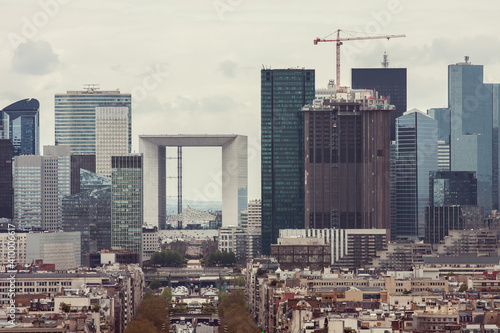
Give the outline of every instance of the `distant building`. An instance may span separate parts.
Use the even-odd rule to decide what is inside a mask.
[[[298,268],[302,269],[307,268],[314,270],[322,270],[327,267],[330,267],[331,261],[331,249],[330,245],[326,244],[323,239],[317,238],[295,238],[279,238],[276,244],[271,245],[271,256],[276,258],[280,265],[280,269],[292,270]]]
[[[13,155],[12,150],[12,141],[9,139],[0,139],[0,218],[13,219],[13,184],[12,159]]]
[[[216,228],[216,215],[210,212],[204,211],[200,211],[192,208],[188,206],[181,214],[174,215],[167,217],[167,225],[175,229],[209,229]]]
[[[304,124],[301,109],[304,105],[312,102],[315,97],[315,71],[310,69],[262,69],[261,74],[261,156],[262,224],[262,254],[270,255],[271,244],[276,242],[280,229],[287,228],[304,228]]]
[[[305,173],[305,227],[314,229],[331,228],[362,229],[373,228],[390,229],[390,186],[389,182],[390,162],[390,141],[386,135],[390,126],[389,115],[393,107],[389,105],[386,98],[380,97],[373,90],[350,90],[345,88],[337,92],[335,98],[316,100],[312,103],[301,108],[304,115],[305,153],[304,157]]]
[[[353,68],[351,71],[352,89],[373,89],[383,96],[387,96],[389,99],[389,104],[394,105],[395,109],[390,112],[390,140],[392,141],[396,139],[395,130],[396,118],[400,117],[407,109],[407,68]]]
[[[484,218],[484,209],[478,206],[452,205],[447,206],[428,206],[425,211],[426,225],[426,230],[425,243],[437,244],[441,241],[453,230],[466,230],[480,228],[484,227],[483,216]]]
[[[81,188],[80,189],[81,170],[85,170],[94,173],[96,172],[96,155],[71,155],[71,195],[75,194],[80,192]]]
[[[0,266],[4,266],[12,264],[12,258],[15,264],[23,265],[26,264],[26,246],[27,232],[16,230],[15,234],[15,238],[16,239],[12,240],[12,235],[6,230],[0,230]],[[11,249],[13,244],[15,245],[15,252],[9,249],[9,244]],[[14,257],[11,255],[14,254]]]
[[[12,142],[12,156],[29,155],[39,155],[39,111],[40,105],[38,100],[32,98],[28,98],[14,103],[0,110],[0,139],[10,139]]]
[[[450,145],[451,125],[451,116],[449,108],[432,108],[427,110],[427,114],[437,121],[438,129],[438,171],[450,171],[451,165]]]
[[[96,109],[100,107],[123,107],[128,109],[127,114],[127,140],[128,148],[127,153],[131,152],[131,121],[132,117],[131,112],[131,94],[122,94],[119,90],[113,91],[100,91],[97,85],[86,85],[83,91],[69,91],[64,94],[55,94],[55,145],[70,145],[72,154],[96,154]]]
[[[373,259],[373,266],[383,271],[393,270],[398,271],[404,271],[411,270],[414,266],[423,264],[425,255],[426,256],[432,255],[432,245],[427,243],[419,242],[404,242],[400,243],[396,242],[392,242],[387,245],[388,248],[377,251],[376,258]]]
[[[26,236],[26,262],[30,263],[35,260],[41,259],[44,263],[51,264],[55,264],[55,270],[65,270],[77,268],[81,265],[81,232],[42,232],[40,233],[28,233]]]
[[[369,263],[376,256],[377,251],[386,247],[388,239],[388,229],[340,229],[332,228],[330,229],[286,229],[280,230],[280,237],[287,238],[291,237],[302,238],[319,238],[331,247],[331,261],[330,265],[333,267],[350,268],[352,269],[359,268],[363,265]]]
[[[483,229],[454,230],[450,230],[448,235],[446,236],[441,244],[437,245],[437,253],[441,255],[452,256],[459,256],[465,254],[473,254],[491,256],[499,256],[499,245],[497,235],[487,228],[481,228]]]
[[[157,226],[143,226],[142,231],[142,262],[147,261],[151,259],[152,254],[161,250],[160,245],[160,239]]]
[[[254,258],[261,254],[262,248],[262,221],[261,200],[252,200],[248,202],[247,220],[247,224],[246,231],[248,235],[247,248],[247,259]]]
[[[62,216],[61,206],[63,197],[70,194],[70,155],[68,146],[44,146],[44,156],[24,155],[14,157],[13,177],[14,199],[14,221],[18,227],[23,229],[40,228],[44,230],[61,230]]]
[[[406,112],[396,120],[396,142],[395,169],[393,173],[395,190],[393,206],[395,210],[393,217],[391,235],[392,239],[411,239],[416,240],[425,238],[425,207],[429,205],[429,172],[438,170],[437,142],[438,137],[437,122],[426,114],[415,109]]]
[[[138,155],[132,155],[128,156],[112,156],[112,177],[111,200],[111,248],[114,250],[128,250],[142,254],[142,236],[143,214],[143,179],[142,156]]]
[[[126,155],[130,152],[128,139],[129,137],[129,107],[125,106],[99,106],[95,108],[96,126],[96,172],[107,177],[111,177],[111,156],[122,156]]]
[[[237,262],[244,262],[247,258],[247,248],[248,236],[245,230],[239,227],[233,226],[235,227],[230,226],[228,227],[223,227],[219,228],[218,237],[218,250],[222,252],[232,252],[235,254]]]

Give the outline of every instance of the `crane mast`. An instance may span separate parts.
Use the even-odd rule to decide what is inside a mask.
[[[406,37],[406,35],[380,35],[374,36],[354,37],[340,38],[340,32],[343,30],[339,29],[335,32],[337,32],[337,39],[326,39],[316,38],[314,41],[314,45],[316,45],[320,42],[336,42],[336,78],[337,92],[340,88],[340,47],[344,41],[362,40],[373,39],[385,39],[389,40],[391,38],[395,38]]]

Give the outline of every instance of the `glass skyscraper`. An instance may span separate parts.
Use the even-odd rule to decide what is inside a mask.
[[[121,94],[119,90],[113,91],[101,91],[93,86],[89,86],[83,91],[69,91],[65,94],[55,94],[55,145],[71,145],[71,153],[90,154],[96,154],[96,108],[99,107],[109,106],[124,107],[128,108],[128,132],[127,137],[128,143],[128,152],[131,151],[131,94]]]
[[[128,250],[142,254],[142,235],[143,213],[143,180],[142,155],[130,155],[128,156],[112,156],[112,167],[111,208],[111,245],[112,249],[121,250]]]
[[[13,156],[28,155],[39,155],[39,102],[35,99],[25,99],[14,103],[0,110],[0,139],[10,139],[12,142]]]
[[[279,235],[279,229],[304,228],[304,124],[301,109],[304,105],[311,103],[315,96],[315,71],[308,69],[262,69],[261,74],[261,174],[262,214],[262,254],[270,254],[270,245],[276,242]]]
[[[437,149],[438,145],[437,122],[426,114],[416,109],[412,109],[396,119],[396,147],[393,177],[394,177],[395,194],[393,203],[395,211],[394,220],[391,224],[393,228],[391,238],[423,239],[425,235],[425,207],[429,205],[429,172],[438,170]]]
[[[11,140],[5,139],[0,139],[0,218],[6,218],[12,220],[13,216],[13,189],[12,166],[12,144]]]
[[[499,136],[498,132],[500,119],[500,84],[483,84],[483,65],[472,65],[466,57],[466,62],[448,66],[448,76],[449,80],[448,93],[451,118],[450,124],[451,130],[450,150],[451,154],[451,171],[476,171],[477,181],[478,205],[483,206],[486,212],[499,208]]]

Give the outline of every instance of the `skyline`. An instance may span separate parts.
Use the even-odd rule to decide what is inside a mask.
[[[0,70],[4,79],[0,95],[0,109],[26,97],[40,100],[41,147],[54,144],[54,95],[71,90],[82,90],[84,84],[97,83],[104,90],[120,89],[122,93],[132,93],[132,151],[138,152],[138,136],[144,134],[239,134],[248,136],[249,160],[249,199],[260,199],[260,68],[274,68],[303,67],[316,70],[316,88],[326,87],[328,80],[335,77],[335,48],[332,42],[314,46],[313,38],[326,36],[338,29],[385,34],[406,34],[407,38],[344,43],[341,50],[341,85],[350,85],[350,68],[379,68],[383,53],[387,51],[391,67],[408,67],[408,110],[415,108],[425,111],[430,108],[447,106],[447,65],[463,61],[465,55],[470,56],[470,63],[484,65],[485,82],[500,82],[500,60],[495,50],[500,48],[498,38],[494,35],[495,9],[500,9],[500,4],[483,1],[487,9],[480,8],[477,3],[455,1],[453,8],[440,3],[430,2],[386,1],[380,2],[358,1],[349,5],[324,1],[309,3],[298,1],[290,3],[234,0],[197,1],[186,4],[167,1],[139,5],[132,1],[110,1],[103,3],[96,1],[45,0],[39,2],[10,0],[2,2],[0,50]],[[206,186],[219,182],[220,164],[219,152],[202,149],[190,154],[187,150],[184,156],[184,198],[193,200],[198,193],[205,194],[205,200],[221,200]],[[202,160],[206,173],[193,171]]]

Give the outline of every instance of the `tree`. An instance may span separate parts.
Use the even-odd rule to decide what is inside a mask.
[[[63,302],[61,302],[60,305],[61,310],[67,313],[71,311],[71,305],[67,304]]]
[[[468,288],[467,284],[465,283],[464,283],[460,286],[459,291],[460,292],[465,292]]]
[[[212,252],[207,256],[206,263],[207,266],[216,266],[220,265],[227,266],[231,266],[235,264],[236,262],[236,258],[234,253],[233,252],[219,251],[215,251],[217,252]]]
[[[153,324],[151,321],[147,320],[136,320],[134,319],[127,327],[124,332],[125,333],[142,333],[146,332],[151,333],[158,333],[159,331]]]
[[[149,288],[152,290],[156,290],[160,288],[162,286],[161,282],[160,282],[156,280],[154,281],[153,281],[149,284]]]
[[[172,292],[170,287],[166,287],[163,291],[161,295],[168,303],[170,303],[172,299]]]
[[[241,277],[238,277],[232,280],[232,284],[236,286],[244,287],[245,285],[245,278],[240,276]]]
[[[248,333],[258,332],[258,327],[251,316],[249,310],[248,304],[242,290],[236,290],[229,294],[222,292],[219,297],[219,302],[218,313],[223,325],[227,327],[229,332],[250,332]]]

